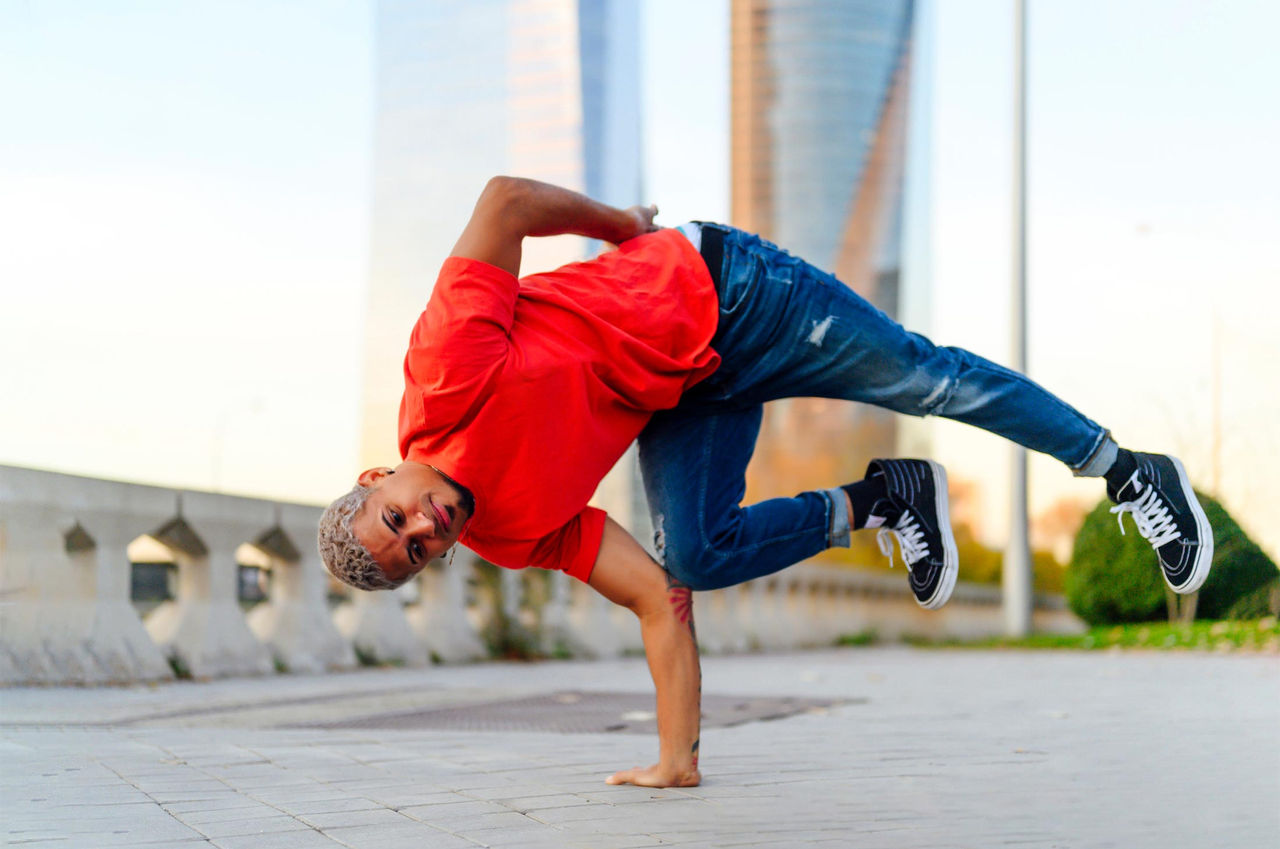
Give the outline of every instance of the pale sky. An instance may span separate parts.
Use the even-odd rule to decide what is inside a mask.
[[[320,503],[346,488],[355,470],[361,315],[367,271],[373,96],[370,0],[186,3],[68,0],[0,0],[0,399],[0,463]],[[1215,3],[1121,0],[1064,3],[1033,0],[1030,4],[1030,372],[1135,448],[1179,452],[1202,487],[1213,477],[1214,326],[1218,327],[1221,485],[1227,504],[1274,556],[1280,548],[1280,407],[1275,390],[1280,271],[1279,91],[1280,8],[1261,0]],[[1005,360],[1009,276],[1011,0],[935,3],[932,87],[932,321],[924,330],[937,340]],[[649,0],[644,8],[646,187],[667,221],[728,218],[728,3]],[[934,426],[935,450],[956,476],[989,482],[982,507],[1002,517],[1003,442],[959,425]],[[1096,482],[1075,481],[1051,459],[1033,462],[1034,513],[1061,497],[1092,499],[1102,494]]]

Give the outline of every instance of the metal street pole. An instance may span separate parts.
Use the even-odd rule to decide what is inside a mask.
[[[1011,298],[1011,365],[1017,372],[1026,372],[1026,144],[1026,0],[1014,0],[1014,35],[1013,232],[1013,276]],[[1025,447],[1014,445],[1012,455],[1010,529],[1002,573],[1004,615],[1007,636],[1020,637],[1030,634],[1032,613],[1032,572],[1028,533],[1027,484],[1027,459]]]

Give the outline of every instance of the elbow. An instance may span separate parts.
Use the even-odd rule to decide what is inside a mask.
[[[626,605],[642,622],[668,621],[672,623],[684,622],[691,613],[692,605],[692,596],[688,589],[682,586],[668,587],[664,583],[660,586],[653,586],[640,593]]]
[[[529,234],[525,212],[529,207],[529,198],[531,191],[530,181],[522,178],[506,176],[495,176],[488,180],[477,202],[474,215],[487,221],[489,229],[500,229],[512,237],[522,237]]]
[[[517,207],[528,190],[527,181],[521,178],[500,175],[492,177],[488,180],[481,194],[477,205],[492,209],[499,212],[507,211]]]

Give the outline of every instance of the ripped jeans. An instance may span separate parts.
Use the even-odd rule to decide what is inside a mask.
[[[909,332],[838,280],[750,233],[704,223],[702,252],[712,262],[723,249],[716,285],[720,298],[719,324],[711,346],[723,357],[719,370],[684,394],[678,407],[657,413],[639,437],[640,464],[664,568],[696,591],[726,587],[778,571],[833,546],[848,545],[851,522],[842,492],[837,488],[766,500],[743,508],[745,470],[753,452],[765,402],[786,397],[822,397],[867,403],[914,416],[937,415],[974,425],[1061,460],[1079,475],[1102,475],[1115,459],[1117,448],[1108,431],[1022,375],[960,348],[936,346],[925,337]]]

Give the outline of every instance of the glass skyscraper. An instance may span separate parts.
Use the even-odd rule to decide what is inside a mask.
[[[437,271],[458,237],[487,178],[497,174],[517,174],[556,183],[623,207],[640,202],[641,175],[638,4],[627,0],[380,0],[377,6],[376,45],[377,82],[370,283],[366,318],[361,465],[383,465],[395,459],[397,410],[403,387],[401,365],[409,332],[428,299]],[[526,241],[522,271],[528,273],[584,258],[593,247],[580,238],[563,237]]]

